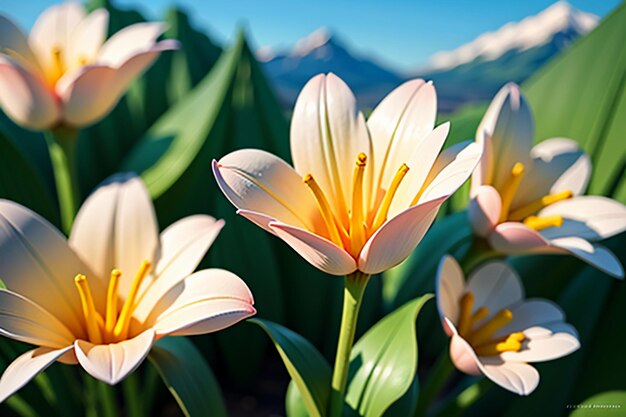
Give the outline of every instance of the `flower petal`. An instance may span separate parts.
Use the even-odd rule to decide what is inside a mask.
[[[213,161],[213,169],[217,182],[221,189],[234,206],[240,209],[262,213],[282,222],[315,231],[323,223],[316,203],[310,190],[308,190],[302,179],[289,165],[279,158],[265,151],[250,149],[245,149],[233,152],[225,156],[218,162]]]
[[[626,230],[626,206],[619,202],[606,197],[598,196],[578,196],[568,200],[563,200],[549,206],[542,210],[539,215],[543,216],[554,215],[561,215],[564,219],[563,225],[542,230],[541,234],[548,239],[553,239],[563,237],[574,236],[593,241],[609,238]]]
[[[491,164],[490,169],[483,169],[482,184],[492,185],[499,191],[510,176],[511,170],[515,163],[520,162],[530,168],[530,155],[534,134],[534,124],[532,114],[529,106],[518,86],[512,83],[508,83],[499,91],[491,103],[477,130],[477,142],[484,143],[486,147],[491,148],[487,151],[490,160],[482,163]]]
[[[530,328],[564,321],[565,315],[561,308],[555,303],[546,299],[527,299],[515,305],[510,307],[513,317],[512,321],[495,332],[493,337],[496,339],[507,335],[511,333],[523,331]]]
[[[577,143],[570,139],[562,138],[553,138],[544,141],[534,146],[531,151],[532,163],[532,168],[525,171],[523,178],[510,208],[515,209],[538,199],[548,194],[571,190],[575,196],[583,193],[587,186],[591,173],[591,162],[588,156],[579,148]]]
[[[0,52],[6,55],[10,55],[20,63],[23,67],[35,72],[40,73],[41,70],[37,61],[28,43],[28,41],[22,30],[12,21],[0,13]]]
[[[540,377],[538,371],[532,366],[525,363],[509,362],[503,362],[495,358],[482,358],[483,362],[482,366],[482,370],[485,376],[500,386],[512,392],[522,396],[528,395],[535,390],[539,382]]]
[[[118,68],[134,56],[147,50],[153,46],[160,35],[164,32],[166,28],[164,24],[159,22],[143,22],[128,26],[117,32],[107,40],[100,50],[97,63]]]
[[[77,214],[69,241],[71,246],[84,262],[91,266],[97,277],[107,284],[112,269],[117,268],[123,273],[118,292],[123,300],[132,285],[134,276],[145,259],[154,264],[160,249],[157,221],[149,194],[140,178],[133,174],[118,174],[111,177],[101,184],[85,202]]]
[[[160,258],[155,268],[155,279],[141,291],[141,295],[138,300],[134,315],[145,319],[153,305],[170,289],[189,276],[195,270],[224,225],[224,220],[215,220],[212,216],[202,215],[195,215],[181,219],[164,230],[161,234],[161,253]]]
[[[145,358],[149,352],[155,340],[155,330],[149,329],[133,338],[118,343],[95,345],[84,340],[76,340],[74,344],[77,359],[82,367],[93,377],[108,384],[113,385],[118,383],[137,368]]]
[[[452,335],[449,348],[450,358],[457,369],[469,375],[480,375],[481,371],[481,364],[472,347],[458,332],[455,326],[449,318],[444,317],[444,327],[447,328]]]
[[[463,142],[452,146],[439,155],[432,168],[425,182],[427,185],[418,203],[434,200],[444,196],[449,196],[456,192],[470,176],[480,160],[482,153],[482,148],[475,143],[467,142]]]
[[[0,289],[0,334],[7,337],[27,343],[56,349],[71,345],[76,338],[66,326],[48,311],[25,297],[8,290]]]
[[[358,153],[363,152],[368,156],[370,165],[373,158],[371,144],[364,117],[356,108],[356,100],[351,90],[339,77],[331,73],[327,75],[321,74],[311,79],[303,88],[295,104],[291,126],[290,137],[292,158],[296,171],[302,175],[311,174],[325,193],[332,207],[338,208],[336,214],[342,222],[347,223],[347,205],[351,200],[353,172]],[[365,190],[371,190],[372,172],[371,168],[366,170]]]
[[[70,62],[69,69],[81,65],[82,62],[92,63],[96,58],[99,52],[100,48],[103,44],[107,34],[109,19],[109,13],[104,7],[93,11],[80,22],[74,29],[70,39],[70,43],[68,53],[68,59]]]
[[[57,73],[57,59],[53,53],[53,49],[58,49],[61,53],[60,60],[61,58],[64,67],[69,67],[71,57],[68,54],[72,40],[72,35],[75,29],[85,17],[86,13],[84,8],[79,2],[68,1],[49,7],[38,17],[31,30],[28,40],[31,48],[36,55],[44,73],[51,74]]]
[[[521,223],[515,222],[506,222],[498,225],[488,237],[490,245],[496,250],[506,254],[519,254],[533,252],[550,252],[550,246],[548,241],[542,237],[542,235]]]
[[[523,348],[518,352],[504,352],[500,356],[504,361],[525,362],[542,362],[560,358],[569,354],[577,350],[580,346],[577,332],[571,325],[564,323],[557,323],[553,324],[546,324],[528,329],[524,332],[526,339],[523,344]]]
[[[332,275],[346,275],[355,271],[357,268],[356,262],[348,252],[329,241],[306,230],[279,222],[272,222],[268,225],[273,229],[275,234],[283,240],[305,259],[314,266],[323,271]]]
[[[69,247],[61,233],[39,215],[20,205],[6,200],[0,200],[0,276],[8,289],[27,298],[53,314],[77,337],[84,335],[82,324],[83,316],[79,297],[72,278],[79,273],[90,274],[91,270],[83,263]],[[92,291],[100,291],[99,282],[93,282]],[[101,307],[99,298],[96,302]]]
[[[388,221],[369,238],[361,252],[358,259],[358,269],[369,274],[377,274],[401,263],[416,247],[430,227],[436,216],[441,205],[449,196],[444,196],[409,208]]]
[[[173,335],[193,335],[214,332],[230,326],[256,313],[253,297],[247,285],[237,276],[229,271],[218,269],[209,269],[196,272],[170,289],[155,305],[151,314],[146,323],[154,327],[158,336]]]
[[[419,172],[415,181],[410,181],[406,177],[404,183],[418,184],[417,190],[426,176],[446,137],[448,128],[444,128],[445,132],[441,144],[435,143],[431,145],[425,143],[433,140],[429,136],[433,130],[436,117],[437,101],[435,89],[432,82],[425,82],[421,79],[414,79],[404,83],[388,94],[374,110],[368,120],[367,125],[371,135],[374,157],[374,178],[379,182],[375,185],[377,189],[386,187],[390,184],[393,177],[402,164],[407,162],[410,155],[425,157],[424,167],[414,163],[408,165],[411,169],[407,175],[412,175],[412,171]],[[426,149],[418,154],[417,150],[425,145]],[[409,207],[407,203],[403,208]]]
[[[566,251],[602,271],[616,278],[624,279],[624,270],[618,258],[611,251],[600,245],[596,244],[592,244],[582,238],[574,237],[563,237],[565,238],[554,239],[550,241],[551,245]]]
[[[444,317],[447,317],[453,324],[457,324],[459,313],[459,301],[465,291],[465,277],[457,261],[451,255],[446,255],[441,260],[438,268],[436,281],[436,296],[438,312],[444,326],[444,330],[448,336],[452,336],[452,332],[450,328],[445,325]]]
[[[17,123],[24,127],[31,129],[46,129],[55,124],[60,116],[60,112],[56,100],[43,81],[20,65],[15,60],[0,53],[0,104],[5,112]]]
[[[474,311],[483,306],[489,308],[489,317],[495,315],[502,309],[513,305],[521,301],[524,297],[524,290],[520,279],[516,272],[507,264],[501,261],[494,261],[482,265],[471,273],[468,279],[467,287],[467,291],[471,291],[474,295]]]
[[[13,361],[5,370],[0,380],[0,403],[4,402],[5,400],[24,386],[33,378],[37,375],[42,372],[64,354],[73,348],[72,344],[60,349],[52,349],[45,347],[40,347],[26,352]]]
[[[476,188],[470,201],[468,207],[468,215],[471,227],[478,236],[487,237],[493,229],[497,226],[501,211],[501,198],[496,189],[488,185],[481,185]]]

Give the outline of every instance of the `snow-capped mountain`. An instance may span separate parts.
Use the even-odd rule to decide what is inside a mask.
[[[418,71],[417,75],[433,80],[437,86],[440,99],[440,110],[446,112],[453,110],[462,104],[471,101],[485,101],[490,99],[501,86],[508,81],[523,82],[538,69],[577,39],[591,31],[597,24],[599,20],[598,16],[578,10],[561,0],[536,15],[528,17],[518,22],[508,23],[496,31],[483,34],[474,40],[451,51],[440,52],[432,56],[426,69]]]
[[[266,73],[274,85],[281,100],[288,108],[292,107],[299,92],[304,85],[310,78],[319,73],[333,72],[342,78],[353,90],[358,98],[360,107],[372,107],[389,91],[404,80],[401,76],[370,59],[352,54],[349,47],[338,37],[325,28],[320,28],[307,36],[297,41],[289,51],[281,53],[276,53],[269,48],[260,48],[257,52],[257,58],[263,62]]]

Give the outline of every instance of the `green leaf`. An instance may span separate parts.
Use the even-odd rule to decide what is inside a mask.
[[[182,337],[167,337],[158,341],[151,351],[149,358],[152,363],[157,369],[167,387],[175,398],[184,414],[188,417],[203,416],[220,417],[227,416],[226,407],[218,384],[211,370],[200,353],[189,339]]]
[[[610,391],[601,393],[588,398],[579,404],[572,404],[572,406],[576,407],[569,417],[601,417],[609,415],[621,415],[626,407],[626,391],[622,390],[620,391]]]
[[[381,417],[387,409],[404,395],[412,385],[416,376],[418,357],[418,351],[415,321],[423,305],[434,296],[428,294],[409,302],[382,319],[361,338],[352,349],[348,385],[346,397],[346,404],[356,415],[364,417]],[[417,401],[417,394],[413,398]]]
[[[258,325],[270,336],[283,361],[288,372],[302,396],[306,409],[311,417],[322,417],[326,414],[331,378],[331,368],[323,357],[312,344],[296,333],[280,325],[266,320],[252,319],[248,321]],[[301,408],[294,404],[294,415],[301,415]],[[292,391],[291,395],[295,395]]]

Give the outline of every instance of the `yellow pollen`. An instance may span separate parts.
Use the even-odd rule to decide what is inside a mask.
[[[573,192],[570,190],[566,190],[561,192],[547,195],[540,198],[530,203],[511,212],[508,216],[509,219],[515,221],[519,221],[538,212],[542,209],[559,201],[569,199],[573,197]]]
[[[503,327],[511,321],[513,317],[511,310],[507,309],[502,309],[484,324],[473,332],[469,337],[469,342],[474,346],[478,346],[488,341],[496,331]]]
[[[507,181],[504,184],[500,193],[501,199],[501,209],[499,221],[501,222],[505,221],[508,217],[510,206],[514,198],[522,178],[525,168],[524,164],[520,162],[516,162],[511,171],[511,175]]]
[[[372,224],[372,230],[374,231],[378,229],[387,219],[389,209],[395,195],[399,186],[409,170],[409,168],[406,164],[402,164],[394,176],[390,185],[386,192]]]
[[[137,294],[143,280],[148,273],[151,266],[150,261],[144,260],[133,282],[130,290],[121,311],[113,332],[115,339],[125,339],[127,336]]]
[[[488,308],[483,306],[474,312],[471,318],[470,326],[470,330],[480,321],[487,317],[489,314],[489,310]]]
[[[113,334],[113,332],[117,319],[117,308],[118,290],[121,273],[118,269],[113,269],[111,273],[107,294],[106,312],[105,321],[105,334],[109,336]]]
[[[363,185],[364,173],[367,161],[367,157],[364,153],[360,153],[357,158],[356,165],[353,176],[352,203],[350,219],[350,230],[349,230],[351,254],[356,257],[359,253],[365,241],[365,237],[363,203]]]
[[[337,224],[329,204],[323,192],[311,174],[307,174],[303,179],[305,183],[311,190],[315,198],[329,233],[331,241],[340,247],[343,247],[342,241],[340,235]]]
[[[474,300],[474,296],[472,292],[467,292],[461,297],[460,304],[459,322],[458,329],[459,333],[463,336],[466,336],[470,332],[471,328],[471,313],[473,308]]]
[[[85,275],[79,274],[75,276],[74,281],[80,296],[83,313],[87,329],[87,333],[90,341],[95,344],[98,344],[102,343],[102,337],[98,323],[98,314],[97,314],[91,292]]]
[[[52,48],[53,68],[52,67],[53,72],[50,77],[53,81],[57,81],[64,74],[65,70],[65,66],[63,60],[63,52],[61,48],[57,46]]]
[[[527,226],[534,230],[539,231],[551,227],[561,227],[563,223],[563,217],[559,215],[552,215],[548,216],[530,216],[524,219],[523,223]]]
[[[517,332],[511,334],[507,337],[505,339],[493,342],[486,343],[476,347],[475,350],[476,354],[480,356],[490,356],[497,355],[504,352],[511,351],[516,352],[522,349],[522,343],[525,339],[525,335],[521,332]]]

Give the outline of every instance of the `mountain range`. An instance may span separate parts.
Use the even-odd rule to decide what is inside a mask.
[[[433,81],[437,87],[440,111],[445,113],[453,111],[465,103],[489,100],[506,81],[523,82],[548,61],[557,55],[578,38],[588,33],[597,25],[599,17],[579,10],[560,0],[536,15],[530,16],[518,22],[510,22],[495,31],[485,33],[473,40],[451,51],[438,52],[430,58],[426,66],[407,76],[370,58],[353,53],[348,43],[335,33],[323,28],[296,42],[290,50],[277,53],[262,47],[256,55],[264,64],[265,72],[273,84],[282,103],[288,108],[292,107],[299,91],[309,78],[320,72],[334,72],[346,81],[354,91],[362,108],[373,108],[387,92],[409,78],[420,77]]]

